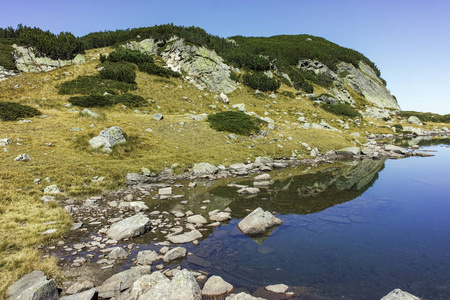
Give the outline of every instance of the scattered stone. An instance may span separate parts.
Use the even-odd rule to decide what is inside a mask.
[[[57,229],[49,229],[41,233],[45,235],[50,234],[57,232]]]
[[[59,188],[55,185],[52,185],[45,187],[44,192],[44,194],[59,194],[60,192]]]
[[[140,251],[137,255],[136,259],[136,263],[139,265],[151,265],[156,261],[160,259],[160,257],[156,251],[146,250],[142,251]]]
[[[0,146],[6,146],[13,143],[12,142],[12,141],[7,138],[2,138],[4,139],[0,139]]]
[[[84,281],[82,282],[77,282],[70,286],[65,292],[65,294],[70,295],[79,293],[93,288],[94,286],[94,284],[90,281]]]
[[[110,259],[123,259],[127,258],[129,254],[128,253],[126,250],[121,247],[114,247],[108,255],[107,257]]]
[[[167,252],[164,256],[163,261],[166,263],[177,259],[186,257],[187,252],[185,248],[181,247],[177,247]]]
[[[257,188],[253,187],[244,187],[246,188],[242,188],[237,191],[237,193],[242,194],[256,194],[260,192],[261,191]]]
[[[245,112],[246,112],[245,104],[243,103],[238,103],[240,104],[236,104],[232,105],[232,107],[240,111]]]
[[[150,229],[150,219],[140,214],[136,215],[123,220],[112,225],[106,233],[109,238],[116,240],[120,240],[135,237],[145,233]]]
[[[209,163],[198,163],[193,165],[193,175],[195,176],[212,175],[218,172],[219,169],[215,166]]]
[[[61,297],[59,300],[89,300],[96,299],[96,296],[97,292],[95,288],[93,288],[79,293],[68,296]]]
[[[220,212],[210,215],[210,220],[217,222],[223,222],[231,219],[230,213],[226,212]]]
[[[161,188],[158,190],[158,194],[161,195],[172,195],[172,187],[167,187],[165,188]]]
[[[266,290],[274,293],[281,294],[285,294],[287,291],[289,287],[287,285],[281,284],[277,284],[275,285],[270,285],[265,287]]]
[[[224,300],[265,300],[264,298],[256,297],[250,295],[243,292],[242,292],[238,294],[234,294],[229,296]]]
[[[400,154],[405,155],[409,154],[409,152],[408,150],[398,146],[394,145],[387,144],[386,146],[385,144],[385,150],[387,151],[391,151]]]
[[[421,299],[409,293],[405,292],[400,289],[395,289],[387,295],[382,298],[381,300],[419,300]]]
[[[14,161],[23,161],[25,162],[31,160],[31,157],[29,155],[25,154],[21,154],[15,158]]]
[[[229,103],[229,100],[226,94],[222,93],[220,93],[219,97],[221,101],[227,104]]]
[[[267,181],[271,179],[271,178],[270,174],[265,173],[267,174],[262,174],[254,177],[254,181]]]
[[[281,219],[277,218],[267,211],[264,211],[259,207],[245,217],[242,221],[238,223],[238,227],[244,234],[249,235],[256,235],[265,233],[268,229],[274,226],[282,224],[283,222]]]
[[[201,224],[205,224],[209,222],[201,215],[192,215],[194,216],[190,216],[187,218],[187,222],[195,224],[197,223]]]
[[[202,290],[202,295],[209,297],[219,296],[222,295],[227,294],[233,290],[233,286],[225,281],[219,276],[211,276],[206,282]]]
[[[197,230],[194,230],[178,235],[169,236],[168,239],[171,242],[175,244],[188,243],[203,237],[203,235]]]
[[[157,121],[159,121],[163,119],[164,118],[162,113],[156,113],[153,115],[153,119]]]
[[[86,116],[97,119],[99,116],[98,114],[86,108],[87,109],[85,109],[81,111],[81,115]]]

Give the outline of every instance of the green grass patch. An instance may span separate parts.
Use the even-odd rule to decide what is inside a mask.
[[[254,132],[260,130],[260,125],[265,122],[260,119],[255,117],[249,116],[242,112],[228,111],[209,115],[208,116],[208,122],[210,122],[210,127],[219,131],[225,131],[242,135],[249,135]]]
[[[0,102],[0,118],[4,121],[14,121],[23,118],[27,118],[36,116],[41,115],[41,112],[35,108],[26,105],[22,105],[17,103],[7,102]]]
[[[138,85],[134,84],[101,78],[98,76],[79,76],[74,80],[65,82],[57,85],[58,90],[59,90],[58,94],[68,95],[81,94],[85,95],[92,94],[102,95],[105,93],[114,94],[121,93],[125,93],[131,90],[136,90]]]
[[[343,116],[352,118],[361,116],[356,110],[355,108],[347,104],[341,103],[339,103],[334,105],[328,104],[322,104],[322,108],[327,111],[334,114],[339,116]]]

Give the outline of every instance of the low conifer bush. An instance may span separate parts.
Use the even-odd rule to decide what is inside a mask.
[[[322,107],[325,110],[329,112],[339,116],[343,116],[352,118],[361,116],[356,110],[355,108],[347,104],[343,103],[339,103],[334,105],[330,104],[323,104]]]
[[[41,112],[35,108],[29,106],[11,102],[0,102],[0,119],[4,121],[14,121],[23,118],[27,118],[36,116],[41,115]]]
[[[131,108],[146,106],[148,104],[146,100],[141,96],[128,93],[120,95],[97,95],[77,96],[69,98],[69,102],[73,105],[82,107],[87,108],[112,106],[119,103]]]
[[[116,80],[117,81],[129,83],[135,83],[136,74],[135,73],[135,68],[132,64],[124,62],[110,63],[112,62],[106,62],[101,66],[103,66],[100,72],[100,77],[104,79]]]
[[[217,113],[216,114],[208,115],[208,121],[213,129],[220,131],[225,131],[242,135],[248,135],[259,130],[262,123],[265,123],[261,119],[247,115],[243,112],[229,111]]]
[[[107,79],[103,79],[98,76],[80,76],[73,80],[64,82],[56,86],[59,94],[66,95],[70,95],[79,94],[86,95],[93,94],[102,95],[105,93],[111,94],[124,93],[128,92],[130,90],[136,90],[138,85],[129,83],[123,82]]]
[[[254,89],[257,89],[261,91],[276,91],[280,86],[281,85],[279,81],[274,78],[272,78],[268,77],[265,73],[261,72],[255,72],[257,73],[249,74],[244,74],[243,78],[243,82],[244,84],[249,86]]]

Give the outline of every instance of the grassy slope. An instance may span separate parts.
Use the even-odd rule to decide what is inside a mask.
[[[297,111],[303,112],[309,121],[319,122],[325,118],[332,126],[339,127],[332,120],[336,117],[315,106],[307,99],[296,100],[278,94],[277,99],[255,97],[252,90],[244,86],[229,95],[231,104],[245,103],[248,111],[252,111],[263,117],[266,111],[277,123],[277,128],[266,137],[255,138],[243,137],[230,142],[225,133],[212,130],[206,121],[193,121],[188,114],[211,113],[227,109],[214,97],[214,93],[202,92],[179,79],[163,79],[142,73],[137,74],[138,89],[135,93],[157,102],[140,109],[150,114],[139,114],[119,106],[107,109],[92,109],[104,116],[99,120],[89,119],[69,111],[64,105],[69,97],[58,95],[55,85],[61,82],[74,79],[79,75],[97,74],[98,60],[90,60],[90,57],[98,57],[98,52],[111,49],[99,49],[88,52],[88,63],[81,66],[71,66],[47,73],[22,75],[0,83],[0,101],[12,101],[37,107],[50,118],[33,118],[32,123],[2,122],[0,128],[0,138],[10,138],[14,145],[7,146],[8,152],[0,152],[1,167],[0,174],[0,298],[5,298],[7,286],[32,269],[41,269],[60,279],[55,259],[41,259],[36,246],[62,237],[69,232],[71,218],[55,203],[43,204],[40,198],[46,185],[57,184],[63,192],[59,201],[69,197],[97,194],[124,184],[124,177],[127,172],[138,172],[142,166],[157,171],[178,163],[178,172],[182,172],[194,163],[206,161],[215,164],[228,164],[252,160],[257,156],[264,155],[279,157],[289,157],[294,149],[306,156],[308,151],[299,143],[305,142],[323,152],[351,145],[355,138],[348,133],[359,132],[393,133],[388,129],[366,124],[360,128],[353,125],[350,131],[342,133],[320,130],[303,130],[292,124],[298,119]],[[104,127],[121,126],[131,142],[117,148],[112,155],[90,150],[87,144],[88,138],[97,135]],[[28,162],[14,162],[14,157],[24,152],[33,158]],[[162,121],[153,121],[152,114],[158,112],[165,114]],[[106,180],[101,183],[92,183],[93,176],[105,176]],[[59,229],[56,233],[47,236],[40,233],[51,228]],[[40,186],[33,183],[33,178],[41,178],[43,182]],[[72,127],[82,127],[84,131],[70,132]],[[280,91],[286,90],[295,91],[283,85]],[[50,177],[51,183],[45,182],[44,177]],[[217,105],[217,109],[210,109],[211,104]],[[52,147],[44,146],[48,142],[52,143]],[[151,127],[152,132],[144,131]],[[381,125],[380,121],[373,121]]]

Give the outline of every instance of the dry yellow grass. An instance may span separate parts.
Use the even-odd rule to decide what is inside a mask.
[[[101,193],[124,184],[126,172],[138,172],[143,166],[158,171],[178,163],[177,171],[181,172],[198,162],[227,165],[238,162],[253,160],[257,156],[290,157],[294,151],[306,157],[309,153],[300,143],[305,142],[323,152],[353,145],[356,138],[349,133],[357,132],[364,136],[366,131],[377,133],[392,133],[391,129],[381,127],[383,122],[373,120],[375,124],[364,122],[361,127],[349,121],[350,131],[301,130],[297,120],[301,111],[309,121],[319,123],[322,119],[338,129],[337,117],[321,109],[306,99],[294,99],[278,94],[276,99],[255,96],[254,91],[244,86],[229,94],[230,104],[226,105],[218,100],[215,93],[201,91],[180,79],[164,79],[141,73],[137,75],[138,90],[133,92],[153,101],[148,107],[140,108],[138,113],[120,106],[104,109],[91,109],[103,116],[97,120],[81,116],[65,107],[69,96],[58,95],[55,85],[82,75],[92,75],[97,73],[98,61],[89,59],[98,57],[99,51],[108,52],[112,49],[103,49],[88,52],[88,62],[80,66],[71,66],[50,72],[37,74],[24,74],[0,83],[0,101],[11,101],[36,107],[49,117],[34,117],[31,123],[0,122],[0,138],[8,138],[14,142],[7,147],[7,153],[0,147],[0,297],[5,299],[7,287],[21,276],[34,269],[44,270],[50,276],[61,278],[54,259],[41,259],[36,246],[63,237],[70,227],[71,219],[57,204],[43,204],[40,198],[46,185],[55,184],[64,192],[57,199]],[[244,103],[248,111],[274,119],[277,127],[266,137],[240,137],[236,140],[230,140],[225,133],[212,130],[206,121],[195,121],[190,118],[190,114],[213,113],[231,109],[231,104]],[[88,140],[109,126],[120,126],[131,142],[117,148],[112,155],[89,149]],[[15,162],[14,158],[22,153],[30,155],[32,159],[27,162]],[[158,112],[164,113],[164,120],[154,121],[152,115]],[[99,183],[91,182],[94,176],[104,176],[106,181]],[[56,233],[47,235],[41,233],[50,228],[58,229]],[[43,180],[41,186],[32,182],[36,178]],[[70,131],[75,127],[84,129],[78,132]],[[281,90],[295,91],[284,85]],[[357,142],[365,142],[362,136]],[[50,147],[44,143],[53,143]]]

